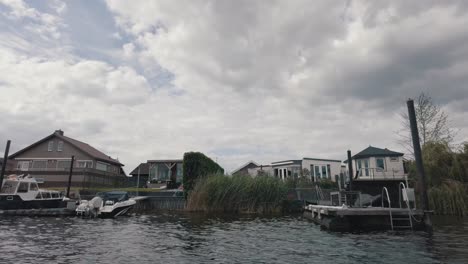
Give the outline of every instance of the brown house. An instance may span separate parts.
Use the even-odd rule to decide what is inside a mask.
[[[123,164],[91,146],[83,142],[64,136],[64,132],[57,129],[54,133],[35,143],[9,156],[13,167],[8,173],[13,173],[18,174],[27,173],[33,176],[38,180],[43,179],[42,187],[66,187],[68,183],[68,177],[71,164],[71,157],[74,156],[75,160],[73,165],[72,186],[85,188],[94,187],[114,186],[122,184],[127,181],[125,174],[122,168]]]

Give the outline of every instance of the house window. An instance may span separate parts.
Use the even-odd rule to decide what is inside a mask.
[[[332,180],[331,179],[331,165],[329,164],[327,164],[327,171],[328,179]]]
[[[96,165],[96,169],[99,170],[104,171],[108,171],[108,167],[109,165],[105,163],[99,162],[97,162]]]
[[[34,160],[32,164],[32,168],[35,169],[46,169],[47,167],[47,161],[45,160]]]
[[[321,177],[320,170],[320,166],[316,166],[314,167],[315,169],[315,176],[318,181]]]
[[[399,160],[399,158],[397,157],[390,157],[390,161],[393,162],[398,162]]]
[[[376,158],[376,166],[378,170],[383,170],[381,171],[385,170],[385,163],[384,158]]]
[[[322,178],[327,178],[327,167],[324,165],[320,166],[322,167]]]
[[[77,161],[77,167],[80,168],[92,168],[93,164],[93,161]]]
[[[57,168],[62,169],[69,169],[71,164],[71,161],[69,160],[61,160],[57,161]]]
[[[19,161],[17,167],[18,170],[23,171],[28,171],[29,169],[30,161]]]
[[[51,152],[53,151],[54,141],[49,141],[48,146],[48,151]]]
[[[57,147],[57,151],[60,152],[63,150],[63,141],[59,141]]]

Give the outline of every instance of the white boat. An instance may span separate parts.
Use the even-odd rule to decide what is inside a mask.
[[[3,179],[2,187],[0,191],[0,210],[34,209],[51,208],[61,208],[66,207],[66,202],[69,198],[66,198],[58,191],[39,189],[36,179],[28,175],[9,175],[4,181]]]
[[[80,204],[76,210],[76,214],[80,216],[93,217],[107,218],[111,218],[127,214],[130,209],[136,204],[135,200],[129,197],[127,192],[119,191],[113,191],[107,192],[98,193],[96,197],[89,201],[83,199]]]

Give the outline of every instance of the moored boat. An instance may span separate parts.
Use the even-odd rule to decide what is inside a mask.
[[[66,207],[66,199],[59,191],[39,189],[36,179],[28,175],[10,175],[3,181],[1,190],[0,191],[0,210],[34,209],[51,208],[61,208]]]
[[[96,197],[89,201],[83,200],[76,210],[77,215],[83,216],[90,217],[111,218],[127,214],[130,209],[136,204],[136,201],[129,197],[127,192],[119,191],[113,191],[109,192],[104,192],[98,193]]]

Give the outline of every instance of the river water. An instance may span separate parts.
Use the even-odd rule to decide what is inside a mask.
[[[114,219],[46,218],[16,217],[0,217],[0,263],[468,263],[468,219],[446,218],[434,219],[435,227],[433,233],[421,232],[333,233],[322,230],[316,225],[300,216],[262,217],[212,217],[189,214],[155,214],[153,215],[139,215]]]

